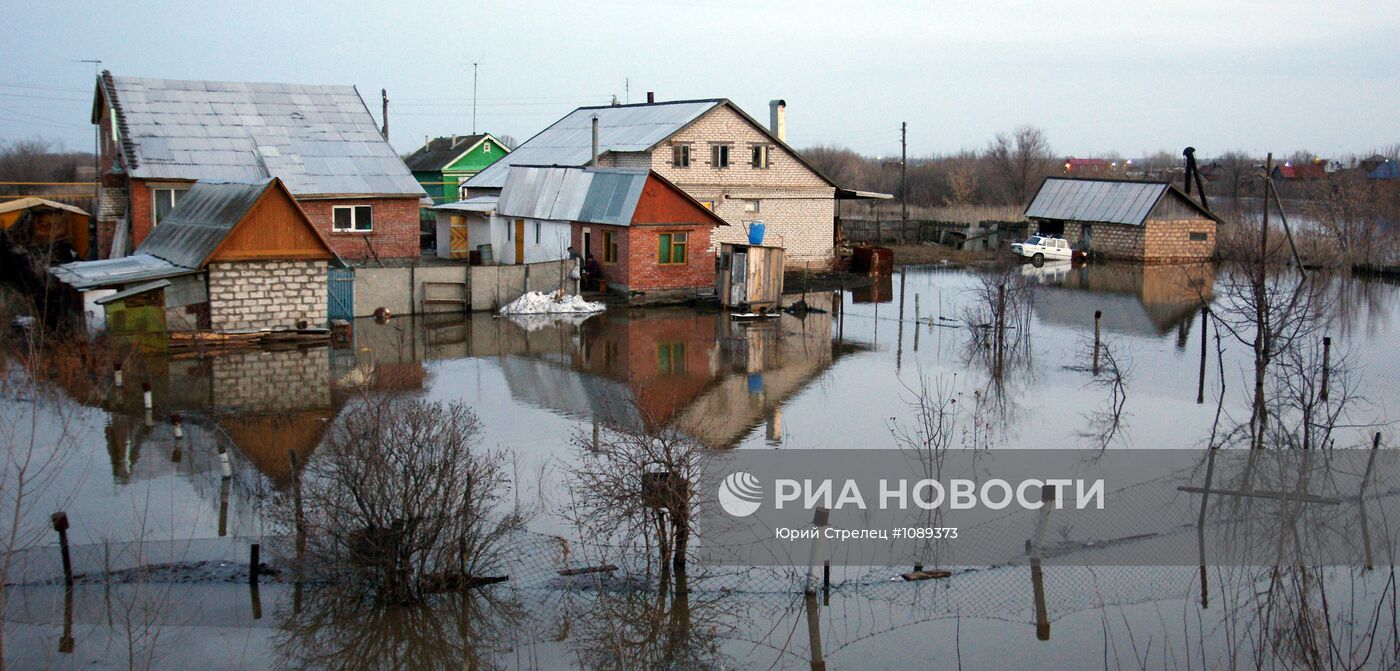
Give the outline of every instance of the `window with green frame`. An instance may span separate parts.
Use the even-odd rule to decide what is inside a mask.
[[[686,346],[684,342],[673,342],[671,343],[658,343],[658,372],[666,374],[686,373]]]
[[[686,264],[687,254],[688,233],[682,232],[664,233],[659,235],[659,248],[658,263],[665,265]]]

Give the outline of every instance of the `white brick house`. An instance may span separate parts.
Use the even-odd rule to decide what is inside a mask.
[[[778,134],[765,127],[727,99],[711,99],[579,108],[552,125],[464,184],[472,196],[499,193],[511,165],[580,166],[594,164],[593,119],[597,119],[598,144],[596,162],[598,166],[651,169],[711,208],[732,226],[718,228],[712,244],[745,241],[748,222],[763,221],[767,231],[765,243],[785,246],[788,267],[825,267],[833,260],[836,187],[782,140],[781,106],[775,108]]]

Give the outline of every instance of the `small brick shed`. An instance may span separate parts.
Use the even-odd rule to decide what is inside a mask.
[[[250,182],[228,181],[198,181],[143,242],[132,257],[68,264],[57,269],[54,274],[79,292],[121,290],[152,279],[169,278],[163,299],[169,330],[211,329],[221,331],[295,326],[300,320],[317,327],[327,324],[328,262],[337,259],[330,246],[279,178]]]
[[[1218,217],[1169,182],[1105,179],[1088,179],[1052,177],[1045,179],[1024,215],[1035,222],[1041,234],[1064,236],[1076,249],[1106,258],[1158,263],[1201,261],[1210,259],[1215,252]]]

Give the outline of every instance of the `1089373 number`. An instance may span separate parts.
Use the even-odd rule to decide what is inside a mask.
[[[899,536],[910,539],[956,539],[958,536],[958,528],[954,527],[909,527],[898,530],[902,532]]]

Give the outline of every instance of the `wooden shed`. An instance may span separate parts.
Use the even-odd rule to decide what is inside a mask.
[[[1108,179],[1085,179],[1052,177],[1045,180],[1024,214],[1037,225],[1039,234],[1064,237],[1075,249],[1104,258],[1131,260],[1153,263],[1202,261],[1210,259],[1215,252],[1218,217],[1169,182]]]
[[[722,305],[727,308],[753,311],[764,310],[775,310],[780,306],[784,279],[783,275],[785,251],[782,247],[723,243],[720,250],[716,289]]]

